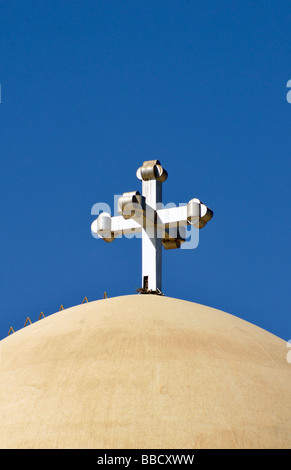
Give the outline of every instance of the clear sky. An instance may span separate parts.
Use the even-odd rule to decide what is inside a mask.
[[[214,218],[200,233],[198,249],[163,251],[163,291],[165,295],[199,303],[223,310],[255,324],[286,340],[291,338],[290,234],[291,106],[287,99],[287,83],[291,78],[291,9],[288,1],[263,1],[125,0],[10,1],[0,1],[0,72],[1,94],[0,112],[1,204],[0,284],[1,294],[0,338],[6,337],[11,325],[16,331],[23,327],[27,315],[34,323],[42,310],[46,316],[58,311],[62,304],[66,308],[81,303],[86,295],[90,301],[102,298],[105,290],[109,297],[132,294],[141,286],[141,241],[124,239],[108,244],[92,237],[90,227],[93,220],[91,209],[96,202],[107,202],[113,209],[114,195],[142,188],[135,171],[146,160],[159,159],[170,175],[163,186],[164,202],[184,203],[197,196],[214,210]]]

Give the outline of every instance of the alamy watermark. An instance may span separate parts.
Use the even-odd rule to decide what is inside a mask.
[[[98,457],[96,461],[97,465],[121,465],[126,468],[133,466],[137,463],[140,465],[168,465],[166,464],[175,465],[194,465],[194,453],[185,454],[181,454],[153,453],[147,453],[147,455],[144,451],[141,455],[127,456],[113,456],[109,454],[105,453],[104,455]]]
[[[181,235],[184,241],[180,244],[180,249],[194,249],[198,247],[199,241],[199,229],[195,226],[191,224],[187,224],[176,222],[171,222],[171,227],[167,228],[165,223],[165,228],[171,237],[175,238]],[[112,216],[110,205],[104,202],[99,202],[94,204],[91,209],[91,215],[97,217],[102,213],[107,214],[109,218],[115,216],[120,216],[120,212],[118,210],[118,202],[121,195],[114,195],[114,212]],[[114,238],[120,238],[124,237],[129,239],[136,238],[142,238],[142,230],[135,227],[131,231],[127,230],[127,231],[122,230],[122,232],[115,235]],[[166,203],[168,204],[158,203],[158,209],[171,209],[176,207],[180,208],[188,205],[184,203],[177,205],[174,203]],[[133,205],[133,214],[140,218],[140,205]],[[151,221],[145,217],[144,227],[150,231],[153,225]],[[91,233],[94,238],[98,239],[103,237],[91,228]],[[158,232],[157,235],[158,238],[164,238],[163,234],[165,230],[161,230],[157,227]]]

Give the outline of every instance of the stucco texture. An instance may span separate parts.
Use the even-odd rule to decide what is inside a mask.
[[[286,342],[262,329],[228,313],[194,303],[167,297],[151,295],[131,295],[99,300],[60,311],[23,328],[1,341],[0,386],[0,448],[39,448],[160,449],[235,448],[291,448],[291,364],[287,362]]]

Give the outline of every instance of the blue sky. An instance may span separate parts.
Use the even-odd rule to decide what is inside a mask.
[[[91,236],[91,207],[97,202],[104,201],[113,207],[114,195],[142,188],[134,173],[144,160],[159,159],[170,175],[163,186],[164,202],[185,203],[196,196],[214,210],[214,218],[200,233],[199,247],[194,250],[163,251],[163,290],[165,295],[199,303],[223,310],[255,324],[286,340],[291,339],[290,266],[290,243],[291,105],[287,100],[287,83],[291,78],[290,3],[281,1],[133,1],[16,1],[0,1],[0,64],[1,102],[0,106],[1,210],[0,278],[1,298],[0,339],[6,336],[11,325],[16,331],[23,327],[27,315],[34,323],[42,310],[46,316],[59,310],[60,306],[70,307],[80,303],[86,295],[90,301],[102,298],[105,290],[110,297],[135,293],[135,289],[141,286],[141,241],[124,239],[108,244]]]

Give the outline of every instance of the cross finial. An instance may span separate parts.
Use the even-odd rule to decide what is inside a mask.
[[[161,165],[159,161],[160,160],[152,160],[150,161],[145,161],[141,167],[137,170],[136,174],[137,178],[144,181],[153,180],[157,180],[162,183],[163,182],[167,179],[168,175],[166,171]]]
[[[142,233],[142,287],[138,290],[142,293],[162,294],[162,247],[169,249],[180,248],[186,241],[186,226],[191,225],[201,230],[213,216],[213,212],[198,199],[194,198],[187,204],[179,207],[163,208],[162,203],[162,183],[166,181],[168,175],[166,170],[161,165],[159,160],[150,160],[143,163],[136,173],[137,178],[142,181],[142,195],[137,191],[124,193],[118,200],[118,216],[111,217],[110,213],[102,212],[92,224],[91,231],[107,242],[112,242],[117,236],[135,233]]]

